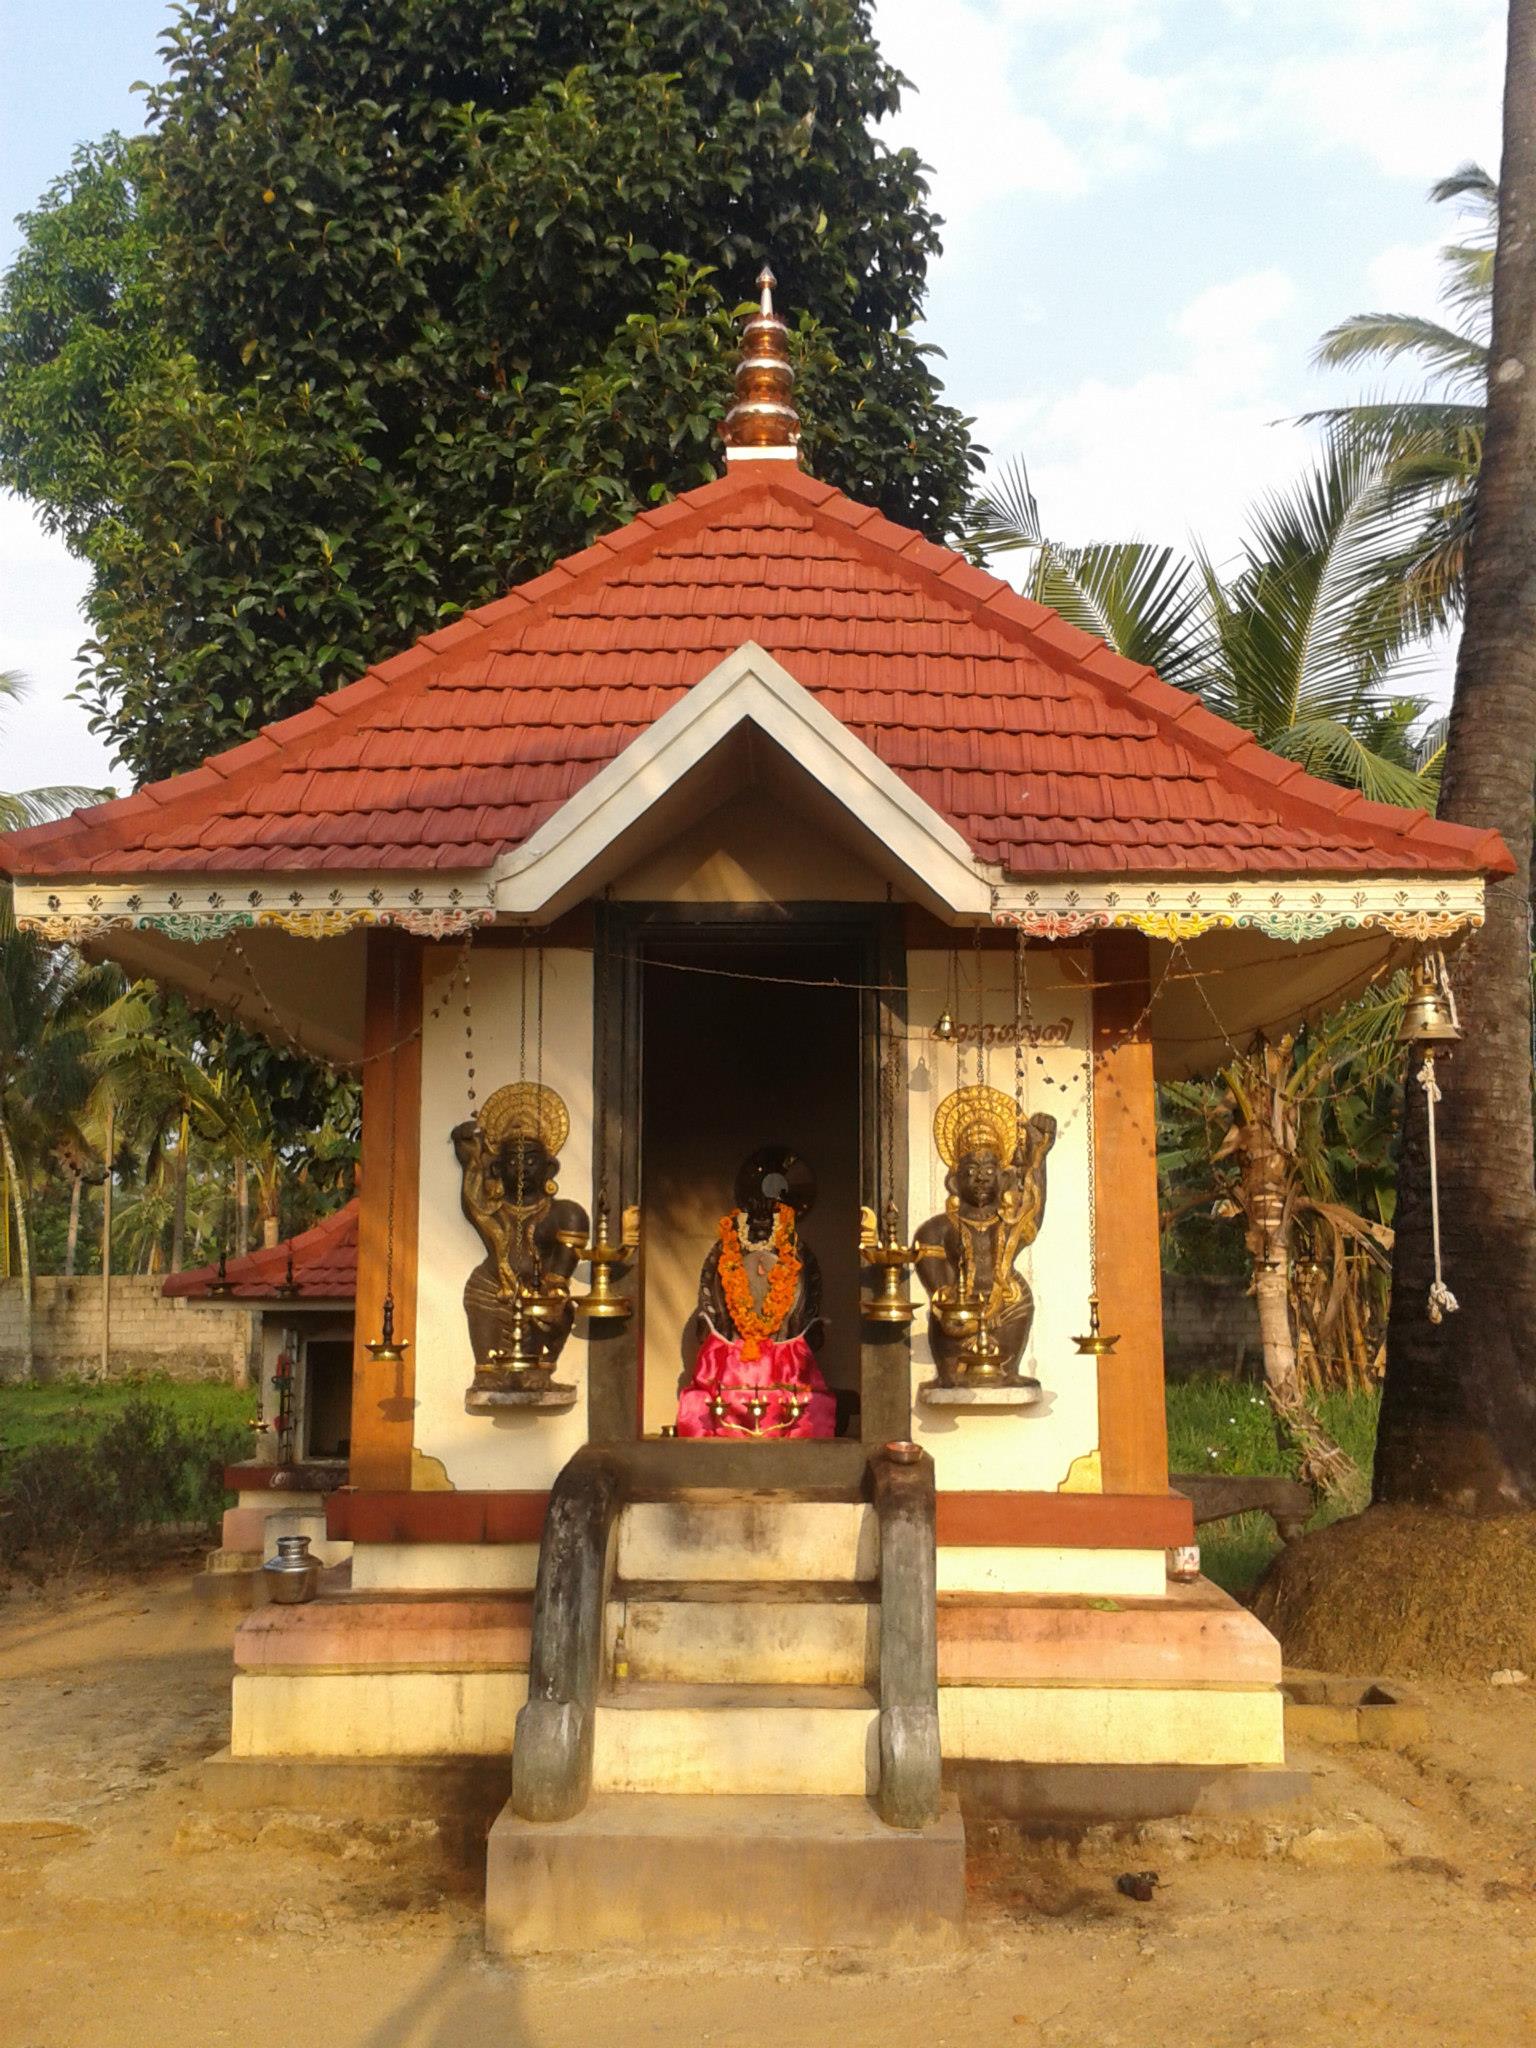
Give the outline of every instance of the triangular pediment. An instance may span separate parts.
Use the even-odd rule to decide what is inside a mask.
[[[992,878],[980,868],[962,836],[765,650],[750,641],[728,656],[607,764],[523,843],[496,862],[490,882],[497,912],[545,920],[600,890],[617,874],[747,783],[764,784],[783,797],[788,812],[805,811],[911,899],[945,917],[983,917],[991,910]],[[838,895],[833,876],[824,894]]]

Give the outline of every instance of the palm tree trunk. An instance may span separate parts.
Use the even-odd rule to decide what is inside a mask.
[[[1424,1093],[1410,1081],[1401,1169],[1386,1377],[1375,1473],[1375,1498],[1486,1514],[1536,1506],[1536,1152],[1532,1129],[1529,904],[1536,739],[1536,330],[1536,0],[1510,0],[1499,237],[1496,257],[1488,418],[1469,561],[1467,602],[1439,808],[1443,819],[1501,832],[1517,870],[1488,887],[1486,924],[1454,963],[1465,1041],[1439,1068],[1438,1146],[1445,1276],[1461,1310],[1432,1325],[1425,1312],[1432,1267]]]
[[[242,1255],[248,1250],[249,1226],[249,1204],[247,1163],[244,1154],[238,1154],[234,1163],[235,1241],[234,1250],[236,1256]]]
[[[72,1175],[70,1205],[65,1247],[64,1272],[66,1276],[73,1277],[76,1265],[83,1180],[83,1175],[77,1172]]]
[[[170,1271],[175,1274],[183,1270],[185,1250],[188,1176],[189,1117],[184,1110],[181,1116],[173,1172],[173,1203],[170,1260]]]
[[[14,1213],[22,1290],[22,1338],[24,1378],[29,1382],[35,1377],[35,1337],[34,1332],[32,1255],[25,1200],[9,1127],[0,1117],[0,1156],[3,1160]]]

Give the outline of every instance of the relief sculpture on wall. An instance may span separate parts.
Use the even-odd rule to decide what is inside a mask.
[[[570,1333],[575,1310],[568,1284],[588,1242],[589,1219],[580,1204],[558,1197],[559,1155],[570,1130],[566,1104],[552,1088],[522,1081],[495,1090],[476,1117],[456,1126],[451,1139],[462,1170],[462,1209],[485,1245],[487,1255],[470,1273],[463,1297],[476,1370],[465,1404],[471,1412],[507,1405],[549,1404],[553,1370]]]
[[[1013,1099],[994,1088],[978,1085],[956,1089],[941,1102],[934,1117],[934,1144],[945,1166],[948,1197],[943,1213],[926,1221],[916,1233],[917,1271],[930,1300],[929,1338],[940,1386],[1005,1382],[1038,1392],[1038,1383],[1019,1374],[1034,1317],[1034,1300],[1028,1280],[1017,1270],[1017,1260],[1039,1233],[1046,1208],[1046,1159],[1058,1133],[1055,1118],[1040,1112],[1023,1120]]]

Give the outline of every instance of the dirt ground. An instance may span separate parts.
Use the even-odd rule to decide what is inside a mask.
[[[1009,1828],[979,1831],[970,1926],[955,1951],[913,1962],[836,1951],[748,1961],[690,1955],[667,1962],[491,1964],[480,1951],[477,1881],[449,1862],[430,1824],[358,1825],[206,1813],[198,1798],[198,1764],[226,1740],[229,1618],[195,1604],[184,1572],[0,1601],[0,2044],[8,2048],[204,2048],[235,2041],[309,2048],[583,2048],[597,2042],[836,2048],[1047,2048],[1382,2048],[1510,2048],[1536,2039],[1536,1686],[1420,1685],[1433,1713],[1431,1739],[1411,1751],[1319,1750],[1310,1806],[1252,1822],[1163,1823],[1130,1837],[1095,1834],[1077,1846],[1025,1843]],[[1118,1895],[1115,1874],[1150,1867],[1163,1881],[1148,1905]]]

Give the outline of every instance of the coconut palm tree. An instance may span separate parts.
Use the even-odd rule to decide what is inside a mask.
[[[120,985],[115,968],[90,966],[69,949],[47,947],[25,932],[0,933],[0,1154],[16,1233],[22,1282],[24,1363],[29,1378],[33,1369],[33,1266],[27,1188],[64,1130],[77,1128],[92,1090],[93,1077],[88,1061],[93,1020]]]
[[[1364,601],[1375,585],[1376,565],[1403,526],[1403,515],[1393,501],[1386,457],[1368,441],[1339,433],[1321,450],[1314,469],[1255,507],[1235,563],[1223,570],[1199,547],[1190,555],[1138,541],[1066,546],[1047,537],[1023,463],[1011,464],[975,505],[969,538],[985,554],[1020,551],[1029,557],[1021,588],[1135,661],[1144,662],[1309,771],[1383,801],[1417,805],[1433,801],[1433,784],[1415,763],[1414,729],[1427,704],[1398,687],[1413,672],[1411,624],[1398,607]]]
[[[1432,201],[1461,205],[1472,219],[1467,235],[1443,248],[1445,320],[1414,313],[1361,313],[1339,323],[1322,336],[1313,358],[1322,367],[1409,366],[1427,376],[1425,387],[1412,395],[1374,398],[1305,415],[1370,442],[1386,459],[1394,504],[1409,517],[1400,539],[1379,565],[1378,595],[1401,606],[1421,632],[1448,624],[1462,614],[1476,485],[1484,442],[1495,248],[1499,215],[1499,186],[1480,165],[1468,162],[1430,189]]]

